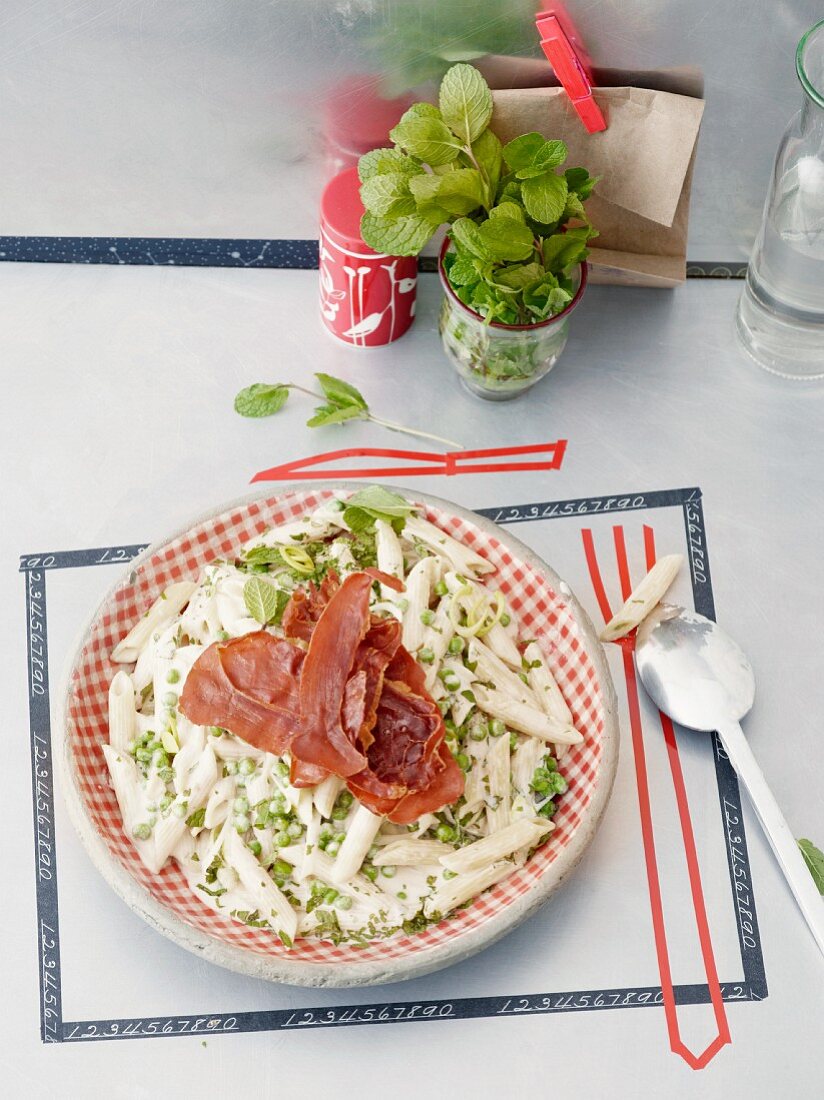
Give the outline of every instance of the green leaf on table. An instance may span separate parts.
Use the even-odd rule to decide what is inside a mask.
[[[362,217],[360,227],[362,236],[367,245],[377,252],[395,256],[412,256],[417,255],[442,221],[434,216],[426,217],[418,213],[399,217],[375,215],[368,211]]]
[[[532,132],[515,138],[503,147],[503,157],[510,169],[516,172],[521,169],[531,167],[538,153],[546,143],[544,138],[540,133]]]
[[[542,175],[524,180],[522,186],[523,203],[528,214],[538,222],[548,224],[557,221],[563,213],[567,195],[567,184],[565,178],[551,171]]]
[[[273,415],[283,407],[289,397],[289,386],[285,384],[275,384],[255,383],[240,391],[236,396],[234,402],[234,408],[241,416],[257,418]]]
[[[521,222],[513,218],[503,216],[489,219],[478,227],[478,232],[484,248],[494,260],[515,261],[528,259],[533,250],[534,242],[531,230]]]
[[[398,149],[390,148],[380,148],[372,150],[360,157],[358,165],[359,177],[362,183],[376,176],[389,174],[400,173],[411,176],[423,172],[421,167]]]
[[[244,584],[243,593],[244,602],[251,617],[263,626],[275,619],[278,611],[277,591],[271,584],[259,577],[253,577]]]
[[[544,240],[542,251],[544,264],[548,271],[558,272],[583,261],[588,254],[587,243],[593,233],[588,225],[569,229],[562,233],[556,233]]]
[[[349,383],[343,380],[319,371],[315,376],[318,380],[324,395],[331,404],[340,407],[353,405],[363,410],[368,410],[368,405],[365,399],[358,389]]]
[[[341,406],[329,405],[316,406],[314,414],[306,423],[309,427],[325,426],[342,423],[354,419],[368,419],[368,411],[354,405]]]
[[[824,854],[809,839],[803,838],[797,841],[798,845],[818,889],[821,894],[824,895]]]
[[[430,203],[452,215],[467,215],[482,205],[484,196],[480,173],[476,169],[462,168],[440,175],[423,174],[414,178],[409,181],[409,187],[419,207]]]
[[[415,200],[410,190],[410,184],[416,180],[431,178],[423,174],[413,177],[401,172],[394,172],[372,176],[366,180],[360,188],[361,199],[367,211],[380,217],[415,214],[416,209]]]
[[[487,261],[493,258],[482,240],[478,226],[468,218],[460,218],[453,223],[451,230],[451,234],[457,245],[483,261]]]
[[[456,64],[450,68],[444,76],[440,86],[439,103],[442,117],[451,130],[460,137],[466,145],[476,140],[489,124],[493,108],[492,96],[486,81],[477,69],[467,64]]]
[[[568,189],[577,193],[581,200],[585,201],[591,194],[600,177],[591,177],[585,168],[579,167],[574,167],[566,170],[564,174],[567,181]]]
[[[488,182],[488,191],[486,205],[491,205],[495,198],[501,174],[503,160],[501,143],[492,130],[487,129],[473,142],[472,151],[478,165]]]
[[[407,113],[390,133],[390,138],[409,154],[430,165],[445,164],[455,159],[462,150],[462,143],[439,118],[418,115],[408,119]]]

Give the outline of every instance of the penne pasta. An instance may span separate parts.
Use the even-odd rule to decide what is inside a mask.
[[[383,817],[375,814],[364,806],[359,805],[347,830],[345,839],[342,844],[333,865],[331,881],[337,884],[348,882],[360,869],[373,842],[383,822]]]
[[[489,831],[494,832],[505,828],[509,824],[511,771],[509,737],[505,734],[496,739],[486,755],[486,765],[488,781],[488,795],[487,816]]]
[[[244,888],[255,901],[255,906],[276,931],[287,947],[293,943],[297,933],[298,918],[296,912],[265,870],[234,829],[224,830],[224,859],[237,873]]]
[[[576,744],[583,740],[579,732],[570,727],[561,726],[542,711],[521,701],[514,700],[503,692],[488,689],[476,684],[473,690],[477,703],[481,710],[504,722],[513,729],[552,743]]]
[[[439,860],[442,866],[457,874],[468,874],[480,871],[509,856],[518,849],[526,845],[533,846],[555,827],[550,821],[539,818],[521,818],[492,834],[443,856]]]
[[[425,901],[423,907],[425,915],[431,918],[438,916],[445,916],[458,906],[475,897],[510,874],[515,868],[515,863],[508,861],[502,861],[469,874],[459,875],[452,879],[440,881],[437,887]]]
[[[111,659],[118,663],[130,663],[136,661],[141,651],[151,639],[152,635],[168,625],[177,617],[197,587],[193,582],[181,581],[168,587],[133,628],[121,640],[111,654]]]
[[[337,797],[344,786],[344,780],[336,775],[330,774],[327,778],[317,785],[313,791],[314,805],[318,813],[324,818],[330,818]]]
[[[155,867],[155,839],[153,833],[144,837],[140,836],[141,827],[148,825],[149,816],[137,766],[130,757],[109,745],[104,744],[102,748],[120,811],[125,834],[133,843],[144,865],[151,870]]]
[[[399,538],[390,524],[383,520],[378,519],[375,523],[375,530],[377,561],[378,569],[401,580],[404,578],[404,563],[403,552]],[[385,585],[381,585],[382,598],[391,601],[397,599],[398,593]]]
[[[441,855],[447,854],[455,850],[451,846],[436,840],[410,839],[403,838],[399,839],[390,839],[389,843],[382,845],[378,851],[372,859],[372,863],[376,866],[394,865],[403,866],[415,866],[436,863]]]
[[[487,559],[473,551],[470,547],[456,540],[436,526],[416,515],[411,515],[407,519],[404,531],[405,537],[422,543],[449,561],[453,569],[460,573],[483,574],[493,572],[495,567]]]
[[[632,592],[622,607],[607,624],[600,635],[602,641],[614,641],[628,634],[641,623],[660,601],[673,582],[683,562],[683,556],[678,553],[660,558],[657,562]]]
[[[121,752],[126,752],[130,742],[134,739],[137,727],[134,686],[128,674],[118,670],[111,683],[108,694],[109,714],[109,741],[112,747]]]
[[[406,581],[405,597],[408,603],[403,613],[403,624],[402,643],[410,653],[416,653],[424,643],[425,625],[421,615],[428,610],[431,596],[431,590],[437,570],[437,564],[434,558],[428,557],[418,562],[411,570]]]

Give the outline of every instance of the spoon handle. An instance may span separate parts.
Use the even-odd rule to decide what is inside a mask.
[[[729,759],[747,790],[752,804],[780,865],[820,949],[824,954],[824,897],[820,895],[795,839],[774,797],[738,722],[728,722],[717,731]]]

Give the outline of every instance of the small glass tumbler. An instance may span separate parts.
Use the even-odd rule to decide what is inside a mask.
[[[755,243],[737,313],[737,330],[744,348],[760,367],[784,377],[800,380],[824,379],[824,20],[802,37],[796,53],[796,69],[805,96],[802,108],[789,124],[778,150],[760,231]]]
[[[530,325],[506,325],[487,321],[460,301],[449,283],[443,264],[447,241],[441,253],[439,271],[445,294],[441,308],[439,329],[444,349],[465,387],[474,394],[488,400],[502,401],[516,397],[530,388],[554,367],[567,342],[570,315],[581,299],[587,280],[587,263],[579,264],[573,278],[574,298],[562,312],[539,323]]]

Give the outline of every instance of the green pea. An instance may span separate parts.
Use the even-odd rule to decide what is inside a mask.
[[[455,635],[450,641],[448,648],[448,652],[453,655],[461,654],[464,651],[465,645],[464,639],[459,635]]]
[[[424,646],[419,649],[417,653],[417,660],[422,663],[427,664],[433,664],[435,657],[434,651],[430,647]]]
[[[386,865],[381,867],[381,873],[384,877],[391,878],[395,876],[397,870],[395,866],[391,865]]]
[[[349,910],[352,906],[352,900],[350,896],[341,895],[336,898],[334,903],[336,908],[340,910]]]
[[[280,831],[273,837],[273,843],[278,847],[282,847],[289,846],[293,840],[287,831]]]
[[[255,760],[246,757],[239,760],[238,769],[239,774],[246,776],[253,774],[256,768]]]
[[[455,829],[447,823],[440,823],[437,827],[435,831],[436,838],[440,841],[447,843],[455,839]]]
[[[372,865],[365,865],[362,868],[362,872],[366,878],[373,882],[376,880],[378,873],[378,868]]]
[[[291,822],[286,830],[291,839],[297,839],[303,834],[303,826],[298,822]]]
[[[178,698],[177,692],[170,691],[163,694],[162,701],[164,705],[171,708],[176,706]]]
[[[343,806],[333,808],[331,815],[332,820],[337,821],[343,821],[348,817],[349,809]]]
[[[235,799],[233,805],[235,811],[239,813],[247,813],[250,807],[248,799],[244,796],[240,796]]]
[[[260,842],[256,840],[248,842],[248,848],[252,851],[254,855],[259,857],[261,853],[262,847]]]
[[[348,808],[350,808],[355,798],[349,790],[343,790],[338,797],[337,803]]]
[[[245,833],[250,827],[250,818],[245,814],[240,814],[235,817],[234,824],[238,833]]]
[[[152,829],[148,823],[140,823],[133,828],[133,836],[138,839],[147,840],[151,837]]]
[[[434,612],[429,609],[426,609],[420,612],[420,621],[425,625],[430,625],[434,622],[435,616]]]
[[[238,762],[234,760],[230,760],[225,763],[224,768],[227,775],[238,775]]]
[[[470,757],[466,754],[461,752],[457,754],[456,761],[463,772],[470,771],[471,763]]]
[[[332,855],[336,855],[340,848],[340,843],[335,840],[330,840],[327,844],[325,849],[328,854]]]
[[[509,613],[503,612],[500,618],[500,624],[504,627],[510,625],[511,621],[511,617]]]
[[[289,777],[289,765],[282,761],[278,761],[275,766],[275,771],[279,776],[284,777]]]
[[[339,892],[333,888],[329,888],[323,892],[323,900],[325,904],[332,904],[339,898]]]
[[[180,673],[176,668],[171,668],[168,672],[166,678],[167,682],[173,684],[179,682],[180,678]]]
[[[489,725],[489,732],[494,737],[502,736],[506,731],[506,726],[504,722],[499,719],[493,719]]]
[[[277,859],[273,866],[274,873],[288,877],[292,874],[292,865],[284,860]]]

